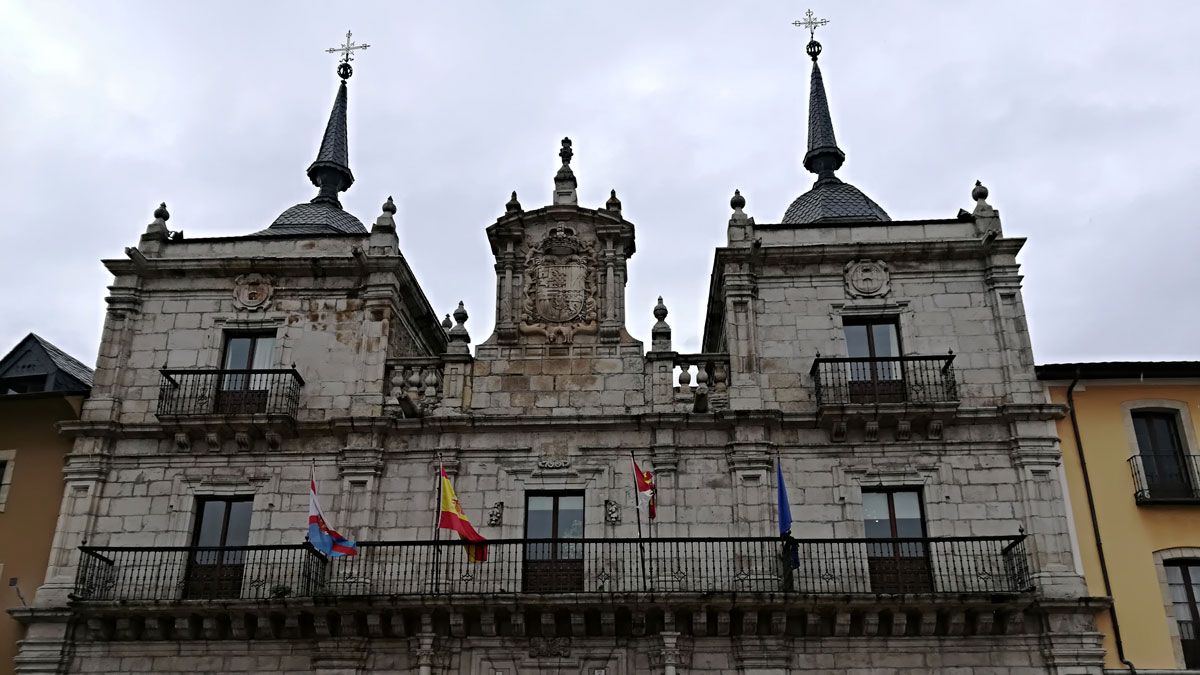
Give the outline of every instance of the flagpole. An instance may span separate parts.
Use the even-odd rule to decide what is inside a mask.
[[[635,500],[635,511],[637,523],[639,552],[640,552],[640,564],[642,575],[644,591],[648,591],[648,581],[646,567],[645,552],[641,522],[640,511],[640,493],[638,489],[638,483],[640,476],[637,476],[636,458],[632,449],[630,449],[631,464],[631,468],[634,472],[634,489],[633,493]]]
[[[434,520],[434,552],[433,559],[434,581],[434,589],[437,593],[440,588],[440,547],[438,544],[440,537],[440,516],[442,511],[443,489],[443,480],[444,468],[442,462],[442,457],[440,451],[436,453],[439,470],[436,479],[437,485],[436,502]]]

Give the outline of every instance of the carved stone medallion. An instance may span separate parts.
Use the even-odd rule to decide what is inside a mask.
[[[591,246],[580,239],[572,228],[561,226],[553,229],[538,243],[530,248],[526,258],[525,271],[526,285],[520,329],[522,334],[544,336],[548,342],[570,344],[577,334],[596,333],[597,311],[595,276],[595,257]]]
[[[890,273],[887,263],[881,260],[861,260],[848,263],[844,270],[846,290],[851,297],[874,297],[886,295],[890,290]]]
[[[242,309],[255,310],[261,310],[266,308],[273,294],[273,279],[268,276],[256,273],[237,276],[233,293],[236,304]]]

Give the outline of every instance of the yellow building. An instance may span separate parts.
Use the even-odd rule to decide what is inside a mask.
[[[1125,672],[1135,669],[1138,673],[1200,669],[1200,640],[1195,632],[1200,625],[1200,465],[1197,461],[1200,411],[1200,362],[1106,362],[1039,365],[1038,376],[1048,385],[1053,402],[1069,405],[1070,413],[1057,423],[1079,557],[1091,595],[1112,597],[1112,606],[1097,622],[1106,636],[1107,666]]]
[[[43,582],[63,491],[63,459],[72,447],[72,440],[57,434],[56,424],[61,421],[78,419],[82,402],[92,384],[92,370],[43,339],[31,333],[0,361],[0,584],[0,607],[7,610],[21,607],[32,600],[34,592]],[[23,627],[6,612],[0,612],[0,675],[13,673],[18,640],[22,637]]]

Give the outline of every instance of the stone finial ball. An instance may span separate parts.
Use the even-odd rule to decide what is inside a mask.
[[[977,180],[974,187],[971,192],[971,196],[973,200],[978,201],[987,199],[989,192],[988,188],[981,183],[981,181]]]
[[[162,202],[158,208],[156,208],[153,214],[156,219],[160,219],[165,221],[169,219],[170,215],[167,209],[165,202]]]
[[[653,315],[657,320],[662,321],[668,316],[668,310],[663,302],[663,298],[659,295],[657,304],[653,310]]]
[[[397,208],[395,204],[392,196],[389,196],[384,204],[383,203],[382,210],[383,212],[394,215],[397,211]]]
[[[746,204],[745,198],[741,195],[740,190],[735,189],[734,194],[730,201],[730,204],[733,209],[738,210],[743,209]]]

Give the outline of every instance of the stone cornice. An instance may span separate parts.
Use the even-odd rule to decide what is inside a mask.
[[[976,238],[942,239],[787,245],[752,247],[720,247],[716,249],[715,265],[745,262],[773,263],[777,262],[798,263],[840,262],[861,258],[880,258],[886,260],[911,260],[986,259],[998,254],[1015,256],[1025,244],[1025,238],[1002,238],[987,244]]]

